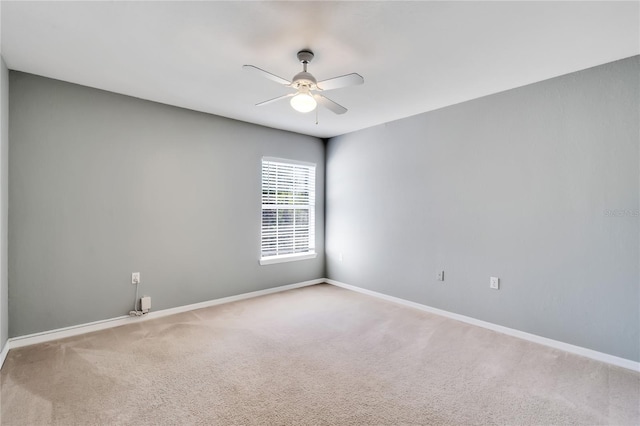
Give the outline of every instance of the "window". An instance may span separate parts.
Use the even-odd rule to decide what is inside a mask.
[[[261,238],[261,264],[266,264],[305,259],[316,257],[315,250],[315,164],[304,163],[272,158],[262,158],[262,215]]]

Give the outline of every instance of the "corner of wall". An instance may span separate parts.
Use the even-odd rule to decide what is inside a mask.
[[[324,168],[324,176],[323,181],[324,183],[323,192],[325,199],[323,209],[323,216],[325,219],[324,227],[323,228],[324,232],[322,237],[325,242],[324,248],[323,259],[322,276],[327,278],[328,274],[327,257],[326,239],[327,231],[326,223],[327,205],[326,201],[327,187],[327,161],[328,149],[329,143],[331,138],[322,138],[323,146],[324,150],[323,154]]]
[[[8,276],[7,272],[8,262],[8,162],[8,121],[9,73],[8,69],[1,55],[0,56],[0,353],[5,346],[8,338]]]

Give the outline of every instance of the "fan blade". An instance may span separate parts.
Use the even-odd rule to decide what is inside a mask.
[[[297,93],[293,93],[284,95],[265,101],[258,103],[254,106],[263,106],[280,100],[294,96]]]
[[[256,74],[260,75],[273,81],[280,84],[287,85],[291,85],[291,82],[285,79],[268,72],[252,65],[243,65],[243,69],[254,72]]]
[[[318,94],[314,94],[314,98],[319,104],[337,114],[343,114],[347,112],[347,109],[344,107],[331,100],[330,99]]]
[[[321,81],[317,83],[318,88],[322,90],[331,90],[351,86],[359,85],[364,83],[363,77],[356,73],[349,74]]]

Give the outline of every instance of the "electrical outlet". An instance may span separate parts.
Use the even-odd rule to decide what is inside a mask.
[[[139,284],[140,282],[140,273],[138,272],[133,272],[131,278],[132,285],[133,284]]]
[[[497,277],[491,277],[490,280],[490,288],[492,289],[499,290],[499,278]]]
[[[437,280],[440,281],[444,281],[444,271],[438,271],[437,276]]]
[[[339,259],[338,259],[341,264],[343,261],[343,253],[339,253]]]

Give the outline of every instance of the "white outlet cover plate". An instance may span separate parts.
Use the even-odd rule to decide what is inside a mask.
[[[490,288],[498,290],[499,288],[499,278],[497,277],[491,277],[490,280]]]
[[[135,272],[133,273],[132,274],[132,284],[139,284],[140,282],[140,274],[139,272]]]

